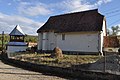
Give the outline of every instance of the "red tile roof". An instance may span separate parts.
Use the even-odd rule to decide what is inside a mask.
[[[110,47],[119,47],[119,39],[118,41],[117,36],[104,36],[104,47],[107,47],[105,48]]]

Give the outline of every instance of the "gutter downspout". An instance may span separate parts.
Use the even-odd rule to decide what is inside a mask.
[[[98,32],[98,51],[99,51],[99,53],[103,56],[103,48],[102,48],[102,43],[104,42],[102,41],[101,34],[103,31]],[[102,41],[102,42],[101,42]]]

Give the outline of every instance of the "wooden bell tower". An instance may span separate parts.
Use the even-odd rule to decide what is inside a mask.
[[[27,47],[27,43],[24,42],[25,35],[23,31],[22,30],[19,25],[16,25],[16,26],[11,32],[9,35],[10,37],[10,39],[7,45],[7,49],[8,57],[10,57],[10,54],[22,51],[26,51]]]

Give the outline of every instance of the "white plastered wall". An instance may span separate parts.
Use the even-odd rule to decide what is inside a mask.
[[[38,50],[41,50],[42,48],[42,33],[38,33]]]
[[[98,33],[97,32],[95,33],[90,33],[84,32],[86,33],[64,33],[65,35],[65,40],[62,40],[62,34],[58,34],[57,37],[57,46],[61,48],[62,50],[67,51],[74,51],[89,52],[98,52]]]
[[[48,50],[52,50],[57,46],[56,43],[57,39],[56,41],[57,33],[52,32],[48,32]]]
[[[21,51],[26,51],[27,47],[28,46],[7,46],[7,54],[9,59],[11,57],[10,54]]]

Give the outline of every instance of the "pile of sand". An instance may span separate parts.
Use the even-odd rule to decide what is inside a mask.
[[[112,73],[116,72],[120,72],[120,55],[108,55],[110,56],[103,57],[94,63],[90,65],[92,66],[89,67],[89,70],[104,71]]]

